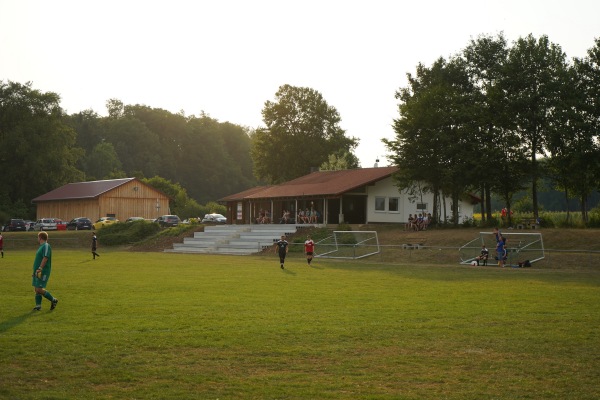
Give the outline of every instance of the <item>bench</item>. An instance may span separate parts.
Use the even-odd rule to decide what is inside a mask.
[[[408,238],[404,238],[405,242],[402,246],[403,249],[418,249],[423,248],[426,241],[426,239],[422,237],[406,237]]]
[[[518,224],[517,225],[517,229],[524,229],[525,227],[529,229],[539,229],[540,225],[539,224],[535,218],[522,218]]]

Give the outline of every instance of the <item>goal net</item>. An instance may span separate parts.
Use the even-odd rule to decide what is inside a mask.
[[[380,253],[380,248],[377,233],[376,231],[334,231],[332,235],[316,243],[315,250],[315,257],[328,258],[358,259]]]
[[[506,262],[506,266],[518,267],[527,260],[531,263],[544,259],[545,255],[543,242],[541,233],[511,233],[501,232],[506,239],[507,258]],[[489,251],[489,256],[487,261],[487,265],[497,265],[496,254],[496,238],[493,232],[480,232],[479,237],[462,246],[459,250],[460,254],[461,264],[471,264],[481,252],[482,246],[485,246]]]

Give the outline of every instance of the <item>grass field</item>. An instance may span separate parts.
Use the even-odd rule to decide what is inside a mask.
[[[67,249],[54,252],[54,268],[48,289],[61,301],[52,313],[45,299],[42,312],[31,313],[34,302],[30,279],[34,250],[14,250],[0,260],[0,284],[3,298],[0,317],[0,393],[2,399],[238,399],[596,399],[600,397],[600,273],[594,270],[499,269],[452,265],[404,265],[350,261],[318,260],[309,268],[299,254],[293,254],[282,271],[275,255],[242,257],[129,252],[103,249],[101,258],[93,261],[88,251]]]

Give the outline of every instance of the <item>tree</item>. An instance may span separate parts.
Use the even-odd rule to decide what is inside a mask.
[[[423,192],[434,193],[433,215],[436,220],[440,220],[439,194],[452,196],[452,221],[455,225],[459,223],[458,204],[460,199],[473,183],[474,157],[480,151],[480,142],[473,140],[475,128],[472,107],[476,93],[466,71],[466,63],[456,56],[448,61],[440,57],[429,69],[419,63],[415,76],[408,74],[409,87],[400,89],[395,96],[401,101],[399,108],[400,117],[394,121],[395,140],[383,140],[391,153],[390,157],[400,170],[395,176],[398,187],[409,192],[415,198]]]
[[[85,161],[86,180],[95,180],[110,179],[111,176],[120,175],[124,178],[126,176],[122,169],[122,165],[112,143],[103,142],[96,145]]]
[[[328,105],[320,93],[312,89],[287,85],[282,85],[277,92],[275,101],[266,101],[262,111],[263,121],[266,126],[256,130],[252,136],[251,154],[253,159],[255,176],[269,183],[281,183],[306,174],[328,160],[329,155],[343,151],[352,152],[358,143],[358,139],[345,137],[345,132],[339,125],[341,119],[336,109]]]
[[[600,143],[598,142],[600,125],[600,39],[596,39],[596,47],[588,50],[588,56],[582,59],[575,59],[574,64],[569,70],[569,80],[564,86],[563,94],[566,106],[559,109],[558,118],[560,122],[560,128],[552,131],[547,142],[547,148],[551,154],[549,163],[553,179],[557,186],[564,191],[567,210],[567,218],[569,218],[569,198],[573,195],[579,199],[583,221],[587,223],[588,219],[587,201],[588,197],[599,184],[600,168]]]
[[[60,107],[60,98],[56,93],[48,92],[44,93],[31,88],[31,83],[23,84],[0,81],[0,167],[4,178],[0,183],[0,192],[8,194],[8,202],[15,203],[20,201],[30,204],[31,199],[67,183],[81,179],[83,175],[76,167],[76,163],[83,154],[83,150],[75,146],[76,132],[63,121],[63,111]]]
[[[553,129],[559,129],[557,118],[559,111],[564,106],[564,98],[567,69],[566,56],[558,45],[551,43],[545,35],[536,40],[531,34],[524,38],[518,39],[510,50],[508,56],[499,85],[503,95],[508,102],[512,125],[512,129],[520,135],[522,142],[526,145],[530,162],[529,171],[531,179],[531,187],[534,217],[538,218],[538,197],[537,182],[542,173],[536,159],[544,152],[548,139]]]
[[[478,120],[479,129],[474,140],[479,140],[482,146],[481,154],[485,154],[485,162],[474,164],[475,174],[480,186],[482,202],[482,219],[492,220],[491,200],[491,187],[494,181],[503,178],[497,175],[498,169],[491,167],[497,165],[503,161],[499,152],[494,151],[494,143],[502,131],[500,124],[499,112],[506,108],[502,96],[497,96],[497,85],[502,76],[502,69],[506,63],[508,52],[507,41],[501,32],[496,37],[484,35],[470,41],[463,54],[467,62],[467,70],[475,87],[479,92],[478,101],[474,105],[476,109],[475,115]]]
[[[319,169],[322,171],[331,171],[340,170],[355,169],[361,167],[358,159],[353,153],[341,151],[341,152],[334,154],[330,154],[327,161],[322,164]]]

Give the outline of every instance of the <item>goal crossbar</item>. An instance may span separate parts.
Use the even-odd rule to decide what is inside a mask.
[[[328,258],[358,259],[380,253],[380,247],[376,231],[333,231],[333,235],[327,237],[316,243],[316,248],[324,247],[326,248],[332,246],[331,250],[316,254],[315,257]],[[342,243],[339,237],[343,237],[352,236],[358,239],[352,243]],[[352,255],[338,255],[343,249],[348,250],[352,250]],[[364,253],[356,250],[368,249]],[[361,235],[366,235],[366,237],[361,237]]]

